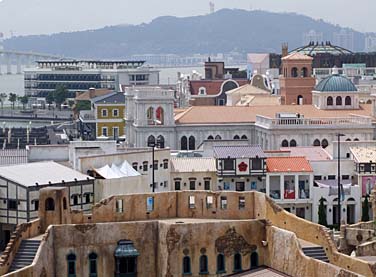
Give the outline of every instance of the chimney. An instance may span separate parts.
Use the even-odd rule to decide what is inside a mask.
[[[288,54],[288,44],[287,43],[283,43],[282,46],[282,58],[287,56]]]
[[[95,95],[96,89],[94,88],[89,88],[89,95],[90,99],[95,97]]]

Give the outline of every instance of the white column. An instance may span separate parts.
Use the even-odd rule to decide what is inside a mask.
[[[281,200],[285,199],[284,198],[284,176],[282,173],[280,176],[280,188]]]
[[[270,196],[270,175],[267,174],[266,177],[266,195],[269,196]]]
[[[296,179],[294,180],[295,186],[295,198],[296,200],[299,199],[299,175],[297,174],[296,173],[294,177]]]

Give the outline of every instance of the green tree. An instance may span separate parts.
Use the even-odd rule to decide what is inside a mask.
[[[46,97],[46,101],[48,105],[48,109],[50,110],[50,106],[54,101],[54,92],[49,92]]]
[[[320,225],[327,226],[327,217],[325,205],[324,206],[325,199],[323,197],[319,200],[318,217],[318,222]]]
[[[58,85],[55,90],[54,93],[54,100],[56,104],[59,108],[59,110],[61,110],[61,106],[65,101],[68,95],[67,89],[62,85]]]
[[[4,102],[5,102],[7,98],[7,94],[5,93],[0,93],[1,108],[2,110],[3,108]]]
[[[17,100],[17,95],[14,93],[9,93],[9,97],[8,99],[12,104],[12,109],[16,108],[15,107],[15,103]]]
[[[21,97],[20,98],[20,102],[22,103],[23,109],[24,111],[25,109],[25,107],[28,102],[29,98],[29,97],[25,95]]]
[[[368,222],[370,220],[369,213],[369,206],[368,195],[366,195],[365,199],[362,205],[362,214],[361,221],[364,222]]]

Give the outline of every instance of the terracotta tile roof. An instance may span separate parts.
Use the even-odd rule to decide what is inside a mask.
[[[266,162],[267,168],[267,172],[273,173],[278,172],[313,172],[313,170],[308,160],[304,157],[269,157],[271,158],[267,158]]]
[[[307,55],[301,54],[303,53],[296,52],[291,54],[290,54],[282,58],[282,60],[311,60],[312,62],[313,58]]]
[[[352,114],[362,116],[372,116],[371,104],[362,104],[358,110],[322,110],[318,109],[312,105],[265,105],[244,107],[236,106],[194,106],[190,108],[185,112],[181,113],[175,117],[176,123],[181,125],[186,124],[230,124],[251,123],[256,121],[256,115],[260,115],[272,118],[275,118],[277,113],[298,113],[304,116],[304,118],[317,118],[321,117],[326,118],[331,118],[348,117]]]
[[[171,172],[203,172],[216,172],[216,163],[214,158],[172,158],[171,161]]]
[[[304,157],[309,161],[320,161],[331,160],[332,158],[326,150],[321,147],[309,146],[307,147],[297,147],[285,148],[281,148],[282,151],[289,151],[291,156],[300,156]]]
[[[192,96],[198,95],[199,94],[199,90],[202,86],[206,88],[206,94],[209,95],[214,95],[212,96],[219,94],[221,91],[222,84],[229,80],[192,80],[194,81],[190,81],[190,91]],[[233,81],[237,82],[240,86],[244,85],[248,83],[248,80],[242,79],[233,79]]]
[[[90,91],[86,91],[86,92],[79,94],[81,95],[76,96],[75,100],[78,101],[88,101],[92,99],[93,98],[106,95],[111,93],[113,92],[112,90],[104,89],[95,89],[95,92],[91,95],[90,96]]]
[[[260,146],[258,145],[246,145],[244,146],[213,146],[214,157],[218,159],[225,159],[229,157],[232,158],[255,158],[257,157],[262,158],[266,158],[266,156],[264,152]]]

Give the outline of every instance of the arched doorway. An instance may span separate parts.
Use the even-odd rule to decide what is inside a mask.
[[[294,139],[290,141],[290,147],[297,147],[297,143]]]
[[[250,259],[251,259],[250,265],[250,269],[253,269],[258,268],[259,264],[258,258],[258,254],[257,252],[253,252],[251,255]]]
[[[181,150],[188,150],[188,140],[186,136],[183,136],[181,139]]]
[[[156,140],[155,142],[155,137],[152,135],[151,135],[148,137],[147,144],[150,148],[151,147],[155,146]]]
[[[189,138],[189,150],[193,150],[197,149],[195,147],[195,137],[191,136]]]
[[[161,134],[159,137],[158,135],[157,142],[158,148],[165,148],[165,140],[163,136]]]
[[[297,105],[303,105],[304,104],[304,100],[302,95],[299,95],[297,98]]]
[[[289,145],[289,144],[287,140],[283,140],[281,146],[284,147],[288,147]]]

